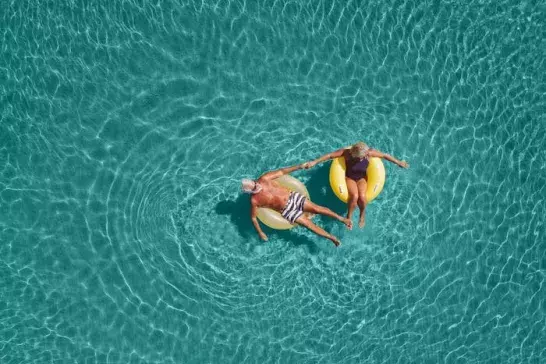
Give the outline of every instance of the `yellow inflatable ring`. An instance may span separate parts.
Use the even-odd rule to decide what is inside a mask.
[[[291,229],[298,224],[290,224],[286,219],[282,217],[280,213],[272,209],[268,208],[258,208],[257,216],[263,223],[271,228],[281,230]],[[292,191],[296,191],[305,196],[310,200],[309,194],[307,188],[297,179],[289,175],[284,175],[274,180],[282,186]]]
[[[378,196],[382,190],[385,182],[385,169],[382,160],[379,158],[373,157],[369,159],[369,165],[367,169],[367,189],[366,193],[367,201],[370,202]],[[348,191],[345,176],[346,167],[345,158],[343,156],[336,158],[332,161],[329,174],[329,180],[331,188],[338,198],[344,202],[348,203]]]

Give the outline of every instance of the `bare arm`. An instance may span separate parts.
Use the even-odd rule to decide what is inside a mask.
[[[297,166],[293,166],[280,169],[273,171],[268,172],[263,175],[258,179],[260,180],[272,180],[277,178],[283,175],[289,174],[297,170],[304,168],[304,166],[302,165],[295,165]]]
[[[409,166],[407,162],[405,161],[401,161],[390,155],[385,153],[383,153],[377,150],[371,150],[369,153],[370,157],[376,157],[380,158],[385,159],[403,168],[408,168]]]
[[[342,156],[345,150],[345,148],[343,148],[324,155],[310,162],[306,163],[304,163],[304,167],[307,169],[312,167],[318,164],[331,159],[337,158]]]
[[[267,241],[268,239],[264,232],[263,232],[257,219],[257,208],[256,204],[251,201],[251,219],[256,230],[258,234],[262,240]]]

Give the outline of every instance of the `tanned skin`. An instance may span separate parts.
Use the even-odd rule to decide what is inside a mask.
[[[307,164],[302,164],[273,171],[267,172],[254,181],[254,187],[251,198],[251,219],[256,230],[262,240],[267,241],[267,236],[262,230],[257,219],[257,209],[260,207],[270,208],[276,211],[281,212],[285,207],[290,195],[290,191],[276,182],[275,179],[279,177],[307,167]],[[331,217],[345,224],[348,229],[352,229],[352,223],[350,219],[342,217],[331,210],[325,207],[317,205],[306,199],[303,208],[304,212],[312,214],[320,214]],[[332,241],[337,247],[341,243],[339,239],[313,223],[307,215],[303,214],[295,220],[296,223],[307,228],[317,234]]]
[[[359,227],[361,228],[365,226],[365,210],[368,202],[366,197],[367,183],[366,177],[360,179],[357,181],[345,176],[349,196],[347,218],[351,219],[353,212],[358,204],[360,210],[359,223]],[[348,148],[343,148],[324,155],[312,161],[303,164],[305,169],[309,169],[322,162],[343,156],[347,165],[348,165],[348,161],[351,157]],[[407,161],[401,161],[390,155],[371,148],[367,153],[367,158],[375,157],[387,160],[397,165],[402,168],[409,168]]]

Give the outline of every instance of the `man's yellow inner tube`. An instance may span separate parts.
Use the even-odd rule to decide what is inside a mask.
[[[268,208],[258,208],[257,217],[266,225],[274,229],[284,230],[292,228],[298,224],[292,224],[282,217],[280,213],[272,209]],[[296,191],[305,196],[310,200],[309,194],[304,184],[295,178],[289,175],[284,175],[274,180],[282,186],[292,191]]]
[[[370,202],[378,196],[382,190],[385,182],[385,169],[382,160],[379,158],[373,157],[369,159],[369,164],[367,170],[367,189],[366,193],[367,201]],[[329,174],[330,185],[333,191],[340,200],[347,203],[349,195],[345,178],[346,167],[345,158],[343,156],[336,158],[332,161]]]

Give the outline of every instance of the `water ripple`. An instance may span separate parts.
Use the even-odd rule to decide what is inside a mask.
[[[1,16],[0,113],[0,354],[6,362],[48,362],[52,361],[173,363],[188,362],[347,362],[544,362],[545,196],[546,136],[544,114],[543,10],[539,4],[488,1],[427,3],[395,2],[193,1],[140,2],[129,1],[94,4],[73,1],[65,4],[10,2]],[[248,217],[248,196],[240,195],[239,180],[278,167],[299,163],[359,140],[409,161],[412,168],[403,171],[387,163],[388,180],[381,197],[369,205],[366,229],[349,231],[325,217],[316,221],[344,241],[339,250],[300,227],[288,232],[267,231],[270,241],[259,242]],[[295,174],[308,186],[313,200],[343,213],[345,209],[327,186],[327,165]]]

